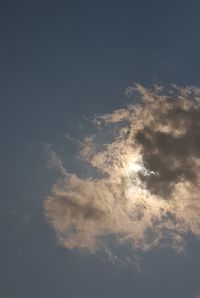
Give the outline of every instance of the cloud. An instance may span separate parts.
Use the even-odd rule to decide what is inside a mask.
[[[99,116],[93,121],[97,127],[97,133],[86,137],[80,145],[79,158],[93,168],[93,175],[83,178],[74,173],[70,173],[65,169],[61,160],[51,148],[51,160],[60,170],[60,177],[52,188],[51,193],[45,201],[44,206],[45,214],[49,222],[55,230],[62,245],[69,249],[75,248],[93,251],[107,247],[109,237],[114,238],[120,244],[130,244],[134,250],[145,251],[153,248],[168,245],[179,251],[183,249],[187,234],[191,233],[199,239],[200,235],[200,88],[193,86],[183,87],[158,85],[148,88],[137,84],[126,89],[127,95],[136,98],[136,104],[129,105],[125,108],[116,110],[112,113]],[[101,134],[98,133],[100,127]],[[110,141],[105,143],[105,139]]]

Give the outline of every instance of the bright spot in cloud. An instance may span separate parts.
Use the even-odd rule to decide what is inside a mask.
[[[128,167],[129,171],[133,173],[137,173],[143,170],[144,169],[140,164],[136,163],[132,162],[134,163],[131,163]]]

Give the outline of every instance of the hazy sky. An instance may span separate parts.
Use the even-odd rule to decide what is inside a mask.
[[[199,96],[200,66],[199,58],[200,48],[200,3],[196,1],[53,1],[8,1],[0,0],[1,46],[0,84],[1,182],[0,219],[0,296],[4,298],[149,298],[199,298],[200,294],[199,211],[199,142],[199,107],[196,103],[189,106],[189,101]],[[105,154],[111,151],[111,164],[119,152],[119,148],[131,148],[140,144],[146,168],[140,163],[132,166],[131,171],[139,171],[137,175],[151,193],[150,200],[155,194],[161,198],[156,205],[157,210],[145,216],[160,220],[159,210],[166,210],[168,220],[174,223],[173,229],[181,236],[184,250],[174,249],[178,243],[173,239],[173,245],[157,245],[158,234],[154,235],[156,245],[151,245],[153,226],[145,223],[145,238],[132,233],[131,240],[121,246],[110,234],[128,237],[132,231],[122,214],[122,205],[115,206],[109,199],[108,190],[120,197],[118,188],[113,187],[114,171],[106,163]],[[177,87],[173,99],[177,100],[177,94],[181,94],[183,102],[170,106],[163,104],[161,90],[157,95],[159,83],[165,86],[172,84],[179,86],[198,86],[188,89]],[[133,124],[131,110],[125,103],[133,104],[146,95],[144,113]],[[170,188],[180,183],[180,176],[183,190],[190,182],[194,186],[190,191],[194,197],[191,202],[187,196]],[[108,208],[114,208],[118,213],[108,217],[100,207],[101,191],[105,194]],[[65,234],[66,225],[70,227],[71,234],[82,226],[85,230],[70,241]],[[119,115],[129,128],[129,138],[115,130],[120,127]],[[102,230],[105,243],[109,243],[109,252],[95,242]],[[184,135],[183,141],[175,143],[162,138],[166,130],[173,139]],[[120,146],[99,147],[114,137],[118,139]],[[96,194],[93,206],[78,199],[83,193],[88,201],[92,194]],[[124,90],[138,82],[139,95],[132,94],[132,87],[126,95]],[[65,183],[65,171],[71,172],[69,178],[80,177],[75,181]],[[150,104],[152,93],[159,103],[154,109]],[[89,194],[84,178],[93,178]],[[93,144],[101,149],[97,159],[93,148]],[[55,204],[45,203],[48,195],[52,196]],[[104,181],[101,176],[106,167],[108,180]],[[169,160],[178,164],[175,170],[169,166]],[[157,83],[157,90],[150,92],[148,88]],[[162,153],[154,157],[154,148],[152,144]],[[65,198],[64,205],[60,205],[60,198],[63,193]],[[78,190],[71,196],[74,182]],[[55,229],[49,226],[47,212]],[[98,121],[105,122],[107,126],[99,127]],[[77,157],[77,151],[84,158],[84,162]],[[182,197],[185,205],[191,209],[182,208]],[[163,127],[162,117],[166,120],[167,126]],[[170,93],[170,88],[164,87],[166,94]],[[95,118],[97,127],[89,120]],[[124,153],[129,158],[130,149]],[[65,226],[65,217],[70,219]],[[123,160],[123,149],[119,156]],[[165,230],[170,228],[163,222]],[[153,122],[148,115],[154,115]],[[164,206],[170,202],[174,206]],[[183,222],[178,221],[181,214]],[[117,166],[122,164],[117,159]]]

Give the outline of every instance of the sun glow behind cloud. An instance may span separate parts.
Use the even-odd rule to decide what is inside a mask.
[[[133,162],[129,164],[128,168],[129,172],[133,173],[137,173],[142,171],[146,169],[139,164],[134,162]]]
[[[59,157],[52,151],[54,162],[60,170],[61,176],[53,187],[51,194],[47,199],[44,206],[46,216],[55,230],[62,244],[67,248],[83,248],[92,251],[107,247],[106,236],[114,235],[120,244],[129,242],[135,250],[145,251],[154,247],[170,246],[179,251],[184,248],[185,236],[190,233],[200,238],[200,203],[199,199],[200,185],[200,96],[200,89],[196,87],[184,87],[180,88],[174,85],[167,87],[157,85],[149,89],[137,84],[127,90],[128,96],[133,95],[141,98],[141,103],[136,105],[130,105],[123,109],[117,110],[112,113],[96,117],[92,123],[96,124],[97,130],[103,130],[105,134],[111,131],[112,142],[106,143],[102,142],[97,133],[86,137],[80,145],[78,157],[101,174],[101,179],[94,176],[82,178],[73,173],[69,173],[63,166]]]

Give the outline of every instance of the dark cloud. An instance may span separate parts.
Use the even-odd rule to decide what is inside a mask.
[[[135,137],[136,141],[141,147],[141,152],[145,167],[151,171],[155,171],[159,175],[146,176],[140,175],[140,177],[146,184],[148,189],[154,193],[168,198],[171,191],[173,191],[173,186],[181,180],[186,180],[194,184],[198,183],[198,175],[199,175],[195,166],[196,163],[195,158],[199,159],[200,153],[200,111],[198,105],[196,108],[192,106],[189,110],[185,110],[180,106],[180,102],[178,100],[173,102],[173,109],[170,109],[160,115],[161,108],[159,108],[160,102],[157,102],[159,115],[155,115],[155,122],[153,128],[150,122],[137,132]],[[171,127],[171,131],[159,131],[159,125],[164,126]],[[180,134],[173,134],[172,131],[180,131]]]

